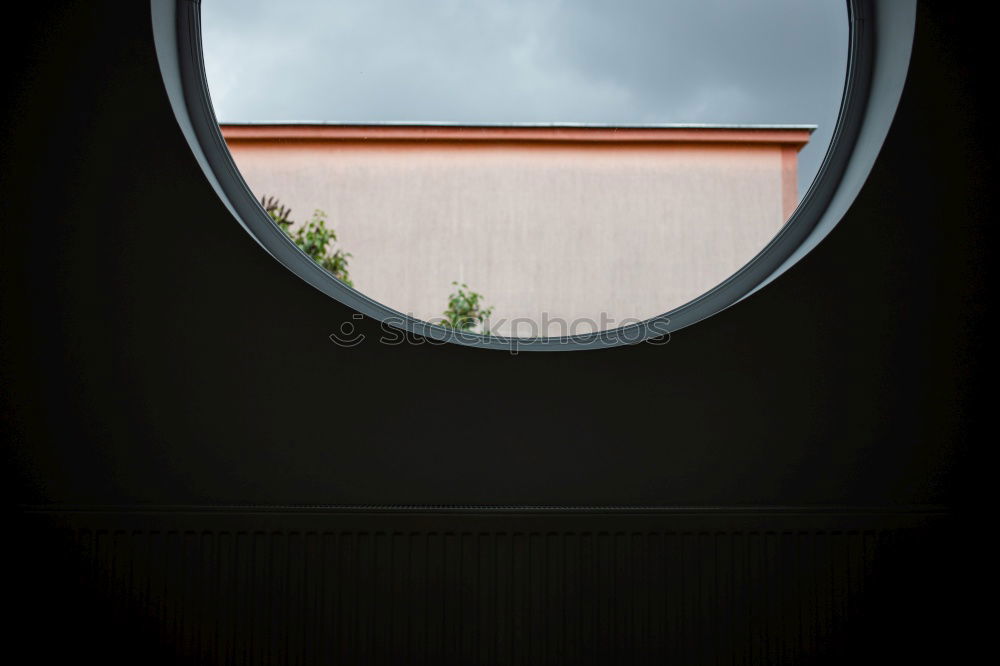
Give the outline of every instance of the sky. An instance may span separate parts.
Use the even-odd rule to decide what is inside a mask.
[[[803,194],[813,179],[829,143],[843,91],[848,45],[847,4],[842,0],[281,0],[202,0],[203,45],[211,98],[219,122],[269,121],[519,123],[593,123],[617,125],[676,123],[764,124],[813,124],[819,127],[799,156],[799,190]]]

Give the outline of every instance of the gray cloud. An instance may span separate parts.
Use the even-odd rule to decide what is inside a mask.
[[[845,3],[840,0],[460,0],[284,0],[204,0],[202,7],[206,66],[216,114],[223,121],[313,120],[349,121],[558,122],[625,124],[660,123],[806,123],[820,126],[800,156],[800,189],[804,190],[813,177],[826,150],[838,112],[846,67],[848,31]]]

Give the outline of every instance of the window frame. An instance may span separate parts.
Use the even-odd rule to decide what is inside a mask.
[[[669,335],[729,308],[769,284],[814,249],[842,218],[865,182],[887,134],[905,83],[915,27],[916,0],[847,0],[849,43],[845,84],[837,124],[822,164],[799,205],[774,238],[750,261],[723,282],[685,304],[643,322],[597,332],[558,337],[514,338],[457,331],[411,317],[395,310],[342,283],[316,264],[274,224],[246,183],[231,156],[212,107],[203,58],[199,0],[150,0],[157,59],[174,114],[200,167],[226,207],[249,234],[280,263],[315,288],[361,314],[423,338],[488,349],[527,351],[573,351],[669,340]]]

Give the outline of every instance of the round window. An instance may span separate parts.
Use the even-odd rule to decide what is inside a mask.
[[[867,2],[769,0],[750,4],[681,0],[619,3],[524,0],[509,3],[436,1],[252,3],[212,0],[202,4],[153,2],[162,70],[181,122],[213,183],[247,230],[276,258],[314,286],[370,316],[425,337],[504,349],[575,349],[654,340],[735,303],[771,279],[835,223],[852,160],[867,173],[885,130],[858,156],[859,137],[870,118],[875,70],[903,79],[912,31],[911,3],[878,11],[897,22],[910,21],[903,56],[876,58],[879,33],[892,33]],[[888,126],[899,90],[885,88],[881,125]]]

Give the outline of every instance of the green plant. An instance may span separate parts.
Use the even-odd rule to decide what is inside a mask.
[[[291,210],[283,205],[274,197],[261,197],[261,204],[280,229],[286,233],[292,241],[319,265],[346,284],[353,287],[353,283],[350,279],[348,269],[348,260],[352,255],[329,245],[338,241],[334,229],[326,227],[326,214],[320,210],[315,210],[311,219],[296,229],[292,229],[294,222],[290,219]]]
[[[482,333],[486,335],[490,334],[487,327],[488,319],[494,310],[492,306],[486,307],[482,305],[483,295],[473,291],[465,283],[452,282],[452,285],[458,287],[457,291],[450,294],[447,308],[443,313],[445,317],[441,324],[444,327],[464,331],[473,331],[478,326],[482,326]]]

